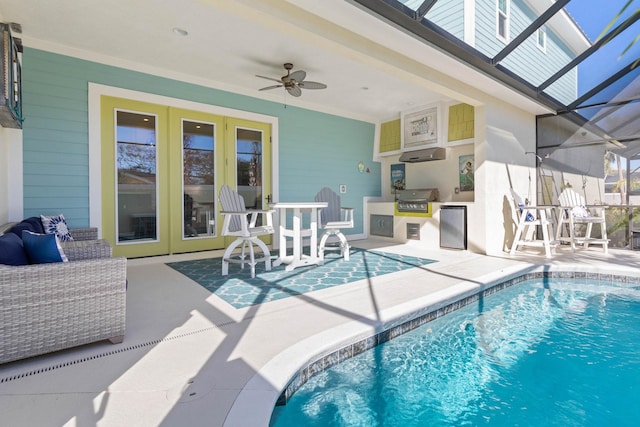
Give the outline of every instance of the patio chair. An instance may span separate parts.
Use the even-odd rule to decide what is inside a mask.
[[[223,236],[233,236],[237,237],[225,250],[222,260],[222,275],[228,275],[229,263],[239,263],[243,270],[245,262],[251,269],[251,277],[255,278],[255,265],[260,262],[265,262],[265,270],[271,270],[271,257],[269,249],[259,237],[267,235],[274,234],[273,219],[273,210],[247,210],[242,196],[225,184],[221,189],[219,199],[221,206],[221,213],[224,217],[222,233]],[[254,245],[258,246],[262,252],[262,257],[255,258]],[[240,255],[233,255],[233,251],[241,245]],[[259,216],[262,216],[262,225],[257,225]],[[249,259],[247,260],[247,249]]]
[[[535,206],[525,204],[520,195],[511,188],[511,193],[517,220],[517,226],[510,252],[512,256],[519,246],[528,246],[543,247],[547,258],[551,257],[553,248],[558,244],[550,239],[554,236],[553,229],[553,218],[551,212],[552,207],[544,206]],[[537,227],[541,227],[542,240],[538,239],[537,232]]]
[[[345,260],[349,260],[349,254],[350,246],[341,229],[354,228],[353,214],[354,208],[341,207],[341,201],[340,197],[328,187],[325,187],[320,190],[315,197],[315,202],[327,202],[328,206],[320,210],[320,224],[324,232],[321,237],[319,247],[319,253],[320,261],[323,262],[325,250],[339,250],[342,256]],[[328,240],[332,236],[336,237],[339,241],[327,244]]]
[[[559,202],[558,227],[556,233],[556,240],[570,243],[572,251],[576,251],[576,244],[582,244],[583,248],[588,248],[590,244],[601,245],[605,254],[608,253],[608,243],[605,214],[606,205],[586,205],[584,197],[571,188],[567,188],[560,193],[559,198]],[[592,229],[594,224],[600,224],[600,237],[592,237]],[[584,229],[584,233],[577,232],[579,227]]]

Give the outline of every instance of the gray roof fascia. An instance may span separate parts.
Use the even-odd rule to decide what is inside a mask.
[[[439,0],[425,0],[416,11],[416,19],[422,19],[436,3]]]

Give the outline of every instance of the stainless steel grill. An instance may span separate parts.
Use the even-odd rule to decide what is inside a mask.
[[[429,189],[413,189],[401,190],[397,195],[397,212],[428,213],[428,203],[438,201],[439,197],[439,189],[431,188]]]

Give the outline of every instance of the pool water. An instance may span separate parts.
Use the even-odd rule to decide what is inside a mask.
[[[634,426],[640,423],[640,291],[639,285],[566,279],[535,279],[515,285],[429,323],[350,359],[309,379],[290,399],[287,404],[274,409],[271,422],[273,427],[308,426],[585,426]]]

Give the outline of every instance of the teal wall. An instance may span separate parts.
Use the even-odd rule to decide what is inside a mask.
[[[433,7],[425,17],[435,23],[442,28],[461,40],[464,40],[464,2],[461,0],[439,0]]]
[[[274,172],[280,182],[280,201],[310,200],[321,187],[328,186],[337,191],[338,184],[346,184],[349,190],[343,197],[343,205],[356,208],[356,226],[352,233],[362,233],[362,198],[366,196],[381,196],[380,164],[372,162],[375,124],[303,109],[214,89],[25,47],[22,59],[23,110],[25,119],[23,131],[24,216],[64,213],[71,227],[83,227],[89,225],[88,83],[90,82],[279,117],[279,170]],[[359,173],[357,166],[361,160],[371,173]]]

